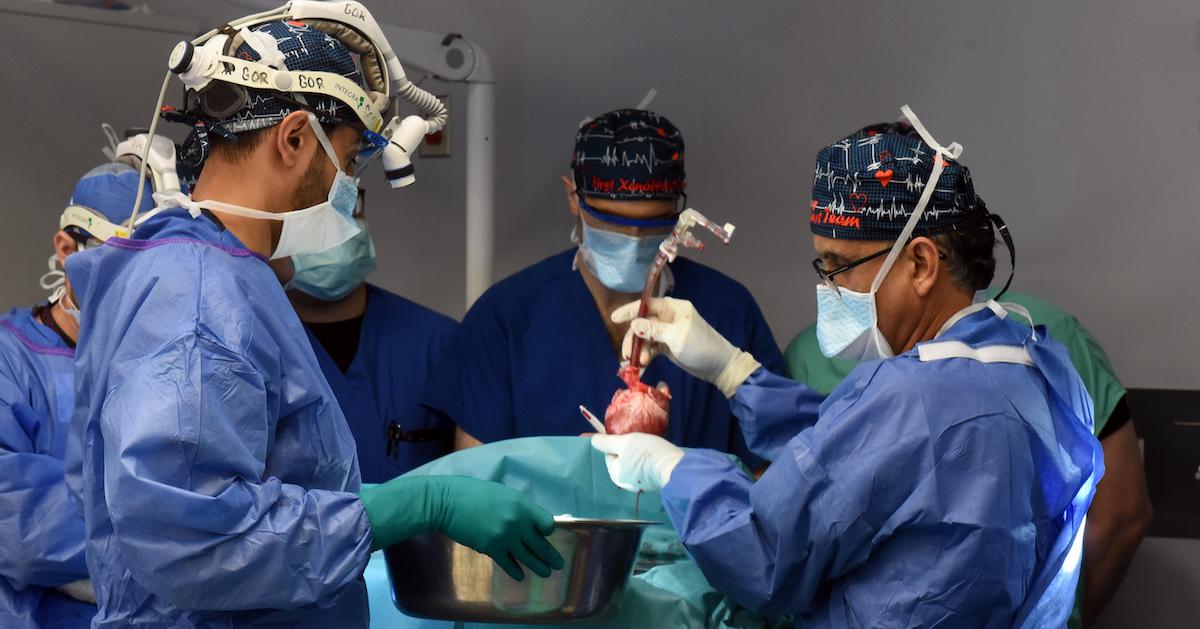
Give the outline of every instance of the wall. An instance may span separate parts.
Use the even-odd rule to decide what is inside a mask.
[[[677,121],[688,141],[689,193],[696,208],[740,226],[734,245],[704,253],[704,260],[745,282],[756,294],[782,345],[813,318],[814,304],[806,214],[813,155],[820,146],[867,122],[895,117],[901,104],[910,103],[939,139],[961,141],[981,194],[1011,225],[1018,244],[1018,287],[1052,299],[1076,314],[1104,343],[1124,380],[1135,386],[1198,388],[1195,371],[1176,368],[1183,357],[1200,353],[1200,335],[1191,334],[1191,301],[1175,295],[1195,283],[1190,271],[1197,258],[1193,147],[1199,122],[1198,5],[1182,0],[1156,2],[1152,11],[1140,3],[1107,2],[926,3],[900,11],[895,3],[790,3],[753,0],[731,5],[713,0],[523,1],[424,0],[404,3],[375,3],[379,19],[440,32],[461,32],[490,52],[497,75],[497,278],[567,246],[568,222],[557,177],[564,172],[574,130],[583,116],[637,103],[651,86],[661,93],[653,106]],[[62,150],[64,126],[79,147],[99,146],[94,127],[102,118],[124,125],[144,124],[171,38],[85,41],[27,30],[12,45],[37,52],[3,61],[39,99],[7,99],[0,108],[17,134],[14,143],[35,151],[0,155],[5,182],[29,181],[19,174],[38,172],[45,187],[20,186],[12,205],[36,209],[21,216],[53,216],[69,184],[99,153]],[[369,204],[381,243],[379,282],[456,316],[463,312],[463,132],[454,133],[456,158],[418,162],[418,186],[388,193],[377,173],[368,173]],[[246,12],[229,2],[190,3],[158,0],[152,8],[208,25]],[[25,302],[36,295],[37,255],[13,257],[14,276],[0,280],[0,294]],[[15,253],[28,251],[30,239],[9,229],[0,242]],[[454,112],[463,117],[464,90],[427,81],[437,92],[454,94]]]
[[[652,106],[672,118],[687,136],[690,198],[698,209],[739,226],[729,248],[710,248],[703,260],[745,282],[758,298],[781,344],[814,318],[812,255],[806,221],[813,156],[820,146],[868,122],[895,118],[900,105],[910,103],[939,140],[962,142],[980,194],[1011,224],[1018,249],[1017,287],[1054,300],[1078,316],[1107,348],[1120,375],[1131,386],[1200,389],[1190,358],[1200,353],[1200,335],[1195,334],[1197,235],[1196,153],[1200,98],[1200,5],[1188,0],[952,3],[641,0],[418,0],[373,3],[379,19],[430,30],[461,33],[489,50],[497,78],[497,279],[565,247],[570,226],[557,179],[565,171],[573,133],[583,116],[637,103],[651,86],[661,94]],[[114,31],[56,25],[11,31],[4,46],[26,52],[0,56],[0,76],[19,78],[17,95],[0,103],[8,150],[0,151],[0,181],[7,192],[6,228],[0,235],[8,271],[0,279],[0,297],[10,303],[34,300],[53,222],[73,179],[100,159],[99,121],[144,125],[173,37],[156,33],[132,38]],[[419,183],[407,191],[387,192],[378,173],[367,173],[370,214],[381,262],[376,282],[458,317],[463,313],[463,137],[461,126],[453,136],[456,158],[417,162]],[[1198,612],[1200,543],[1155,540],[1142,555],[1129,587],[1138,597],[1119,600],[1108,626],[1131,624],[1150,605],[1167,620]],[[207,26],[247,12],[225,2],[157,1],[151,7]],[[463,90],[425,83],[454,97],[454,112],[462,120]]]
[[[1200,350],[1187,308],[1173,307],[1167,288],[1194,286],[1196,193],[1192,186],[1200,77],[1196,38],[1200,7],[1192,2],[1121,3],[821,3],[678,1],[591,2],[551,0],[495,3],[439,0],[385,8],[385,14],[424,28],[461,31],[490,50],[496,67],[500,162],[497,198],[502,217],[496,271],[505,274],[563,246],[568,224],[555,176],[563,172],[573,130],[583,116],[637,102],[650,86],[661,92],[654,106],[674,119],[688,138],[689,194],[696,207],[740,227],[730,248],[704,254],[706,261],[742,280],[756,293],[781,343],[813,319],[814,307],[807,214],[813,155],[820,146],[868,122],[894,118],[900,105],[910,103],[939,139],[961,141],[981,194],[1012,226],[1018,249],[1018,287],[1053,299],[1077,314],[1108,348],[1121,375],[1134,386],[1197,388],[1197,372],[1178,368],[1179,360]]]

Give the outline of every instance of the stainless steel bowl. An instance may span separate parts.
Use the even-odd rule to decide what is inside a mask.
[[[562,623],[596,617],[608,611],[623,590],[632,570],[644,528],[658,523],[649,521],[563,518],[556,518],[556,531],[548,538],[564,558],[564,568],[543,579],[527,571],[524,581],[513,580],[487,556],[459,544],[440,534],[428,534],[409,539],[384,550],[395,603],[400,610],[411,616],[445,620],[502,623]]]

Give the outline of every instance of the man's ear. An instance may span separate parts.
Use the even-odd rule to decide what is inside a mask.
[[[563,184],[569,209],[572,215],[578,217],[580,210],[576,193],[576,185],[570,177],[564,175],[560,178]]]
[[[60,268],[65,269],[65,260],[68,255],[75,253],[78,249],[76,241],[65,230],[60,230],[54,234],[52,241],[54,248],[54,252],[58,260]]]
[[[936,242],[927,237],[916,237],[907,248],[909,258],[913,261],[912,274],[912,287],[918,297],[926,297],[933,289],[942,270],[943,261],[940,256],[940,250]]]
[[[283,165],[288,168],[293,168],[300,164],[307,164],[311,158],[310,154],[317,143],[317,139],[311,131],[308,121],[308,113],[303,111],[296,111],[287,115],[274,129],[274,146]]]

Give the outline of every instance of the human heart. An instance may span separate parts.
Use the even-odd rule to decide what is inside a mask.
[[[669,389],[665,383],[661,383],[656,387],[651,387],[640,380],[638,367],[626,366],[621,369],[618,375],[626,383],[627,388],[616,391],[605,413],[605,428],[609,434],[623,434],[637,432],[653,434],[661,437],[666,435],[669,418],[669,401],[671,397]]]

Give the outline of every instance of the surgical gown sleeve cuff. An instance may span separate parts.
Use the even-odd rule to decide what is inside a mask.
[[[777,460],[788,442],[801,431],[815,424],[824,396],[808,386],[773,373],[759,366],[736,388],[730,400],[732,413],[738,418],[748,447],[755,454],[770,461]]]

